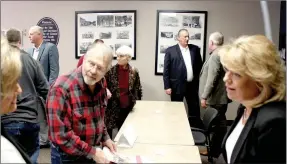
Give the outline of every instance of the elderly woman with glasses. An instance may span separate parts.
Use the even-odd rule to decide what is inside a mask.
[[[129,46],[124,45],[117,49],[116,54],[118,63],[114,66],[111,69],[106,75],[107,85],[112,95],[108,102],[106,113],[106,125],[109,133],[112,137],[112,131],[116,128],[120,129],[125,120],[129,113],[133,108],[137,100],[141,100],[142,96],[142,88],[141,84],[138,70],[130,65],[128,64],[131,59],[133,51]]]
[[[223,155],[225,162],[230,163],[286,163],[286,97],[285,70],[276,47],[273,43],[264,36],[260,35],[244,36],[237,39],[233,42],[227,45],[223,46],[219,53],[222,64],[226,71],[224,79],[228,97],[233,100],[241,104],[238,110],[237,115],[232,126],[226,135],[222,145]]]
[[[20,78],[21,74],[22,67],[20,57],[20,51],[18,48],[10,46],[5,38],[1,37],[1,95],[1,109],[0,111],[2,115],[15,111],[17,107],[17,95],[22,92],[21,88],[18,83],[18,79]],[[3,125],[1,123],[1,163],[31,163],[29,158],[25,151],[17,141],[8,134],[4,129]]]

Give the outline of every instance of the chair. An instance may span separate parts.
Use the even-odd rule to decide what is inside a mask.
[[[210,144],[211,142],[210,137],[215,120],[216,117],[218,113],[219,112],[215,109],[210,107],[208,107],[205,112],[202,121],[203,127],[202,129],[200,128],[191,127],[192,134],[194,139],[195,145],[206,146],[207,148],[208,157],[208,161],[212,163],[213,159],[210,152]]]

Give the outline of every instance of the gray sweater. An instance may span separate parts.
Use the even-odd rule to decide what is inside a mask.
[[[45,103],[46,97],[48,93],[49,86],[40,64],[35,60],[27,53],[25,51],[21,50],[22,73],[20,78],[19,83],[22,89],[22,93],[17,97],[17,111],[7,114],[1,116],[1,123],[8,123],[14,121],[21,121],[33,123],[37,123],[38,121],[37,119],[39,110],[45,110]]]

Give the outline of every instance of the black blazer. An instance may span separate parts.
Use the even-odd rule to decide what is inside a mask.
[[[177,44],[166,49],[166,51],[164,59],[164,68],[163,72],[164,88],[165,89],[171,88],[173,92],[175,92],[178,94],[183,94],[185,90],[185,85],[187,77],[187,72],[185,64],[179,45]],[[200,53],[200,49],[198,46],[191,44],[188,45],[190,51],[192,67],[193,69],[193,81],[192,81],[194,88],[192,88],[198,92],[199,76],[203,63],[202,60]]]
[[[244,128],[241,133],[233,150],[231,157],[230,163],[286,163],[286,102],[271,102],[253,110],[246,123]],[[222,146],[222,154],[226,163],[227,159],[225,145],[227,139],[240,120],[244,112],[244,106],[240,106],[238,110],[238,114],[232,125],[230,129],[227,133],[223,141]]]
[[[32,163],[29,157],[25,152],[24,148],[13,138],[5,131],[3,124],[1,124],[1,135],[11,142],[19,152],[20,153],[27,164],[32,164]]]

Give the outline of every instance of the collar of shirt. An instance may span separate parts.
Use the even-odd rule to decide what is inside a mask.
[[[188,46],[185,48],[183,47],[179,44],[178,44],[180,48],[180,50],[186,52],[187,51],[189,47]]]
[[[43,40],[37,49],[37,46],[36,48],[34,43],[34,49],[37,51],[39,51],[40,48],[43,42]]]

